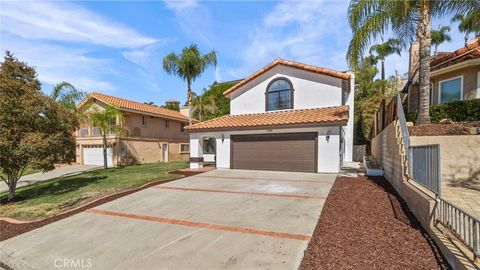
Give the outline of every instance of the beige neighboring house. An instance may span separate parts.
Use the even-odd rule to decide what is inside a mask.
[[[480,39],[477,39],[468,45],[453,52],[447,53],[440,53],[432,59],[430,66],[431,66],[430,104],[438,104],[461,100],[475,99],[480,98]],[[413,43],[410,49],[409,72],[409,80],[406,85],[406,91],[408,91],[408,112],[412,112],[418,110],[419,106],[419,91],[418,68],[419,64],[418,59],[418,43]]]
[[[123,123],[117,119],[117,123],[123,126],[127,131],[127,135],[121,136],[117,134],[107,135],[107,146],[108,166],[114,166],[130,164],[189,160],[189,135],[183,131],[188,122],[188,116],[184,115],[179,112],[120,98],[98,93],[92,93],[76,107],[81,108],[87,104],[92,104],[101,108],[109,105],[118,108],[123,115]],[[103,165],[103,157],[102,140],[99,129],[86,122],[82,122],[76,136],[76,162],[80,164],[97,165]]]

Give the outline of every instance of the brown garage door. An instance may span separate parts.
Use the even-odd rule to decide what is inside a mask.
[[[294,133],[290,134],[246,135],[240,135],[232,136],[231,159],[231,167],[235,169],[272,170],[285,171],[316,172],[316,165],[317,133]]]

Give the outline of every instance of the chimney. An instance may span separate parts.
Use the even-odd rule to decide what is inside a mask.
[[[186,116],[189,116],[189,110],[188,106],[185,106],[180,108],[180,113]]]

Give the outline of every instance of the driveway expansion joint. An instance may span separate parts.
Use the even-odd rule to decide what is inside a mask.
[[[252,192],[234,191],[228,190],[208,189],[192,188],[170,187],[168,187],[159,185],[157,186],[153,186],[152,188],[164,189],[184,191],[210,192],[215,193],[241,194],[246,195],[253,195],[266,196],[277,197],[290,198],[313,199],[319,199],[323,200],[326,199],[326,196],[302,195],[304,194],[284,194],[274,193]]]
[[[194,221],[176,219],[161,217],[142,215],[129,213],[125,213],[103,210],[92,208],[85,211],[91,213],[109,216],[120,217],[142,220],[163,223],[199,228],[203,228],[215,230],[257,235],[267,236],[271,237],[289,239],[305,241],[310,241],[311,236],[299,234],[295,234],[282,232],[278,232],[263,230],[248,228],[215,224],[206,223]]]

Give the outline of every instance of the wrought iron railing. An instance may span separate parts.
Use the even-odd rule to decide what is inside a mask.
[[[440,195],[441,189],[441,177],[440,154],[440,146],[437,144],[433,145],[424,145],[410,146],[409,155],[410,164],[409,169],[409,174],[411,179],[435,193],[436,195]]]
[[[438,197],[438,204],[435,213],[435,222],[443,225],[470,249],[474,255],[474,261],[480,259],[480,223],[479,219],[467,213],[450,203]]]

